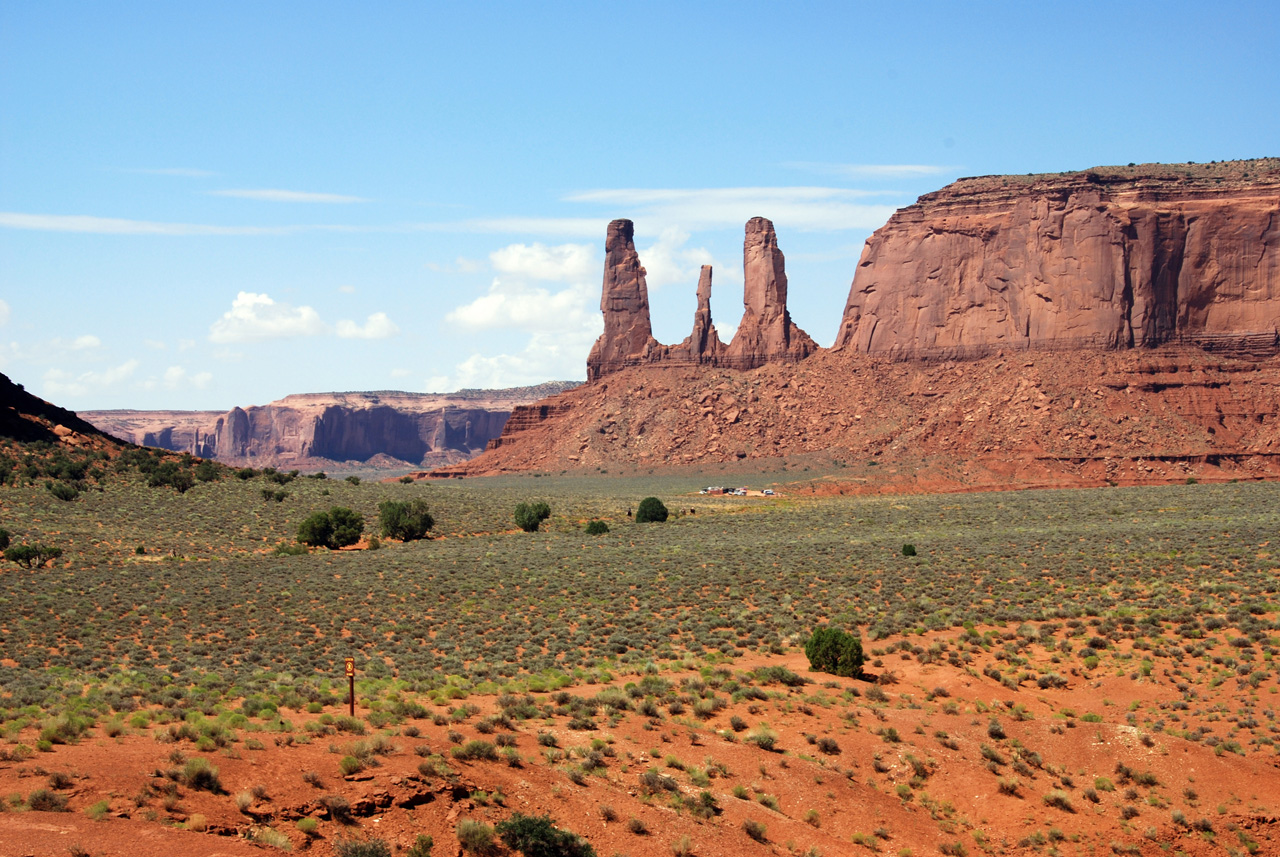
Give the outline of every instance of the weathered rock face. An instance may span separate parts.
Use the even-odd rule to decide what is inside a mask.
[[[608,225],[601,305],[605,328],[590,352],[587,363],[588,382],[631,365],[647,362],[659,345],[652,335],[645,273],[634,245],[632,220],[619,219]]]
[[[778,246],[773,222],[757,216],[746,223],[743,259],[744,283],[744,313],[738,328],[719,365],[742,369],[753,369],[770,362],[795,362],[808,356],[819,349],[815,342],[792,322],[786,306],[787,286],[784,257]]]
[[[533,387],[436,395],[395,392],[294,395],[264,406],[231,409],[228,413],[111,411],[87,412],[82,415],[101,429],[132,442],[185,452],[235,465],[317,468],[348,462],[378,462],[388,465],[437,466],[466,460],[482,451],[489,441],[499,436],[512,409],[575,386],[568,382],[553,382]]]
[[[625,368],[641,365],[701,365],[751,369],[772,362],[795,362],[817,351],[819,346],[792,322],[786,307],[787,287],[784,258],[778,247],[772,222],[755,217],[747,223],[744,244],[744,315],[732,343],[727,346],[720,340],[712,320],[710,304],[712,266],[702,266],[698,286],[698,304],[691,335],[678,345],[662,345],[652,337],[645,273],[634,247],[632,221],[614,220],[608,228],[602,301],[605,329],[588,356],[588,381],[593,381]]]
[[[868,240],[855,276],[834,348],[904,356],[975,356],[1001,348],[1148,347],[1170,342],[1218,345],[1235,342],[1274,353],[1280,309],[1280,159],[1206,165],[1114,167],[1050,176],[965,178],[899,211]]]

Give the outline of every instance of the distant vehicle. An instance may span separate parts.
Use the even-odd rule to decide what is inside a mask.
[[[762,493],[767,496],[774,496],[775,494],[774,490],[770,489],[764,489]]]

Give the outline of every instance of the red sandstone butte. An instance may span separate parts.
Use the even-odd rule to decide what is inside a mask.
[[[963,178],[899,211],[869,239],[859,262],[833,349],[906,356],[974,356],[1001,348],[1127,347],[1249,339],[1274,349],[1280,308],[1280,160],[1265,159],[1206,165],[1146,165],[1096,168],[1072,174]]]

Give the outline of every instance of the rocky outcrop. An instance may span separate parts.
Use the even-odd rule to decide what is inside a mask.
[[[1205,165],[1149,165],[1103,168],[1068,174],[964,178],[896,213],[866,244],[853,281],[834,348],[904,357],[970,357],[1010,348],[1116,348],[1181,343],[1275,354],[1280,313],[1280,160],[1268,159]]]
[[[784,257],[778,246],[773,223],[762,217],[754,217],[746,224],[743,257],[744,287],[744,313],[734,337],[718,365],[741,369],[752,369],[772,362],[796,362],[815,352],[819,347],[807,334],[792,322],[787,307],[787,282]]]
[[[640,263],[633,241],[634,227],[631,220],[613,220],[608,227],[601,304],[605,329],[592,348],[587,361],[588,382],[629,366],[647,362],[660,346],[652,336],[645,270]]]
[[[758,216],[747,223],[744,244],[744,314],[732,343],[726,346],[719,338],[712,320],[710,305],[712,266],[702,266],[698,284],[698,303],[691,335],[677,345],[662,345],[652,337],[645,273],[633,243],[633,226],[630,220],[613,220],[608,229],[601,305],[606,328],[591,350],[586,366],[589,382],[629,367],[643,365],[700,365],[750,369],[774,362],[795,362],[815,352],[819,346],[792,322],[786,307],[787,285],[784,257],[779,249],[772,222]]]
[[[0,437],[22,443],[41,442],[99,448],[116,444],[116,438],[104,436],[103,432],[76,414],[52,404],[27,392],[23,386],[0,373]]]
[[[392,466],[436,466],[464,461],[482,452],[490,440],[499,437],[512,409],[576,386],[569,382],[554,382],[533,387],[486,391],[464,391],[443,395],[390,392],[293,395],[264,406],[236,407],[227,412],[166,412],[110,411],[86,412],[81,415],[98,427],[132,442],[184,452],[238,466],[267,466],[314,469],[352,462]]]

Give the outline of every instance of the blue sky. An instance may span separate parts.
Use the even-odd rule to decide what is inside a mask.
[[[678,342],[691,328],[699,264],[714,264],[713,314],[726,340],[741,314],[741,242],[744,221],[759,214],[773,220],[788,263],[792,316],[824,346],[833,340],[863,241],[896,209],[962,175],[1056,171],[1127,162],[1236,159],[1280,154],[1280,3],[813,3],[461,4],[0,2],[0,372],[68,408],[231,408],[302,392],[392,389],[436,391],[584,378],[587,350],[601,328],[599,298],[605,226],[611,218],[631,217],[649,280],[655,335]]]

